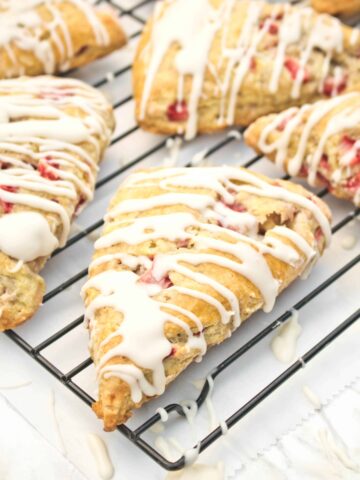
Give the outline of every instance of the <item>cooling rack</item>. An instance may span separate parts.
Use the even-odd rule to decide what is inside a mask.
[[[118,124],[97,182],[95,200],[81,215],[66,246],[56,251],[44,272],[48,287],[41,310],[33,321],[14,331],[5,332],[7,336],[89,406],[93,403],[91,389],[83,386],[79,380],[81,374],[94,367],[87,353],[87,336],[82,330],[83,315],[79,292],[87,273],[87,266],[91,255],[93,240],[103,223],[102,218],[109,200],[122,178],[135,168],[161,164],[163,158],[167,155],[167,138],[144,133],[136,126],[133,114],[133,100],[131,92],[131,60],[135,46],[147,17],[153,8],[153,0],[112,0],[94,3],[107,3],[117,10],[129,34],[129,47],[89,66],[71,72],[71,76],[84,80],[103,91],[112,100]],[[248,167],[274,177],[282,175],[277,168],[260,155],[255,156],[235,135],[226,133],[200,137],[190,144],[184,145],[179,161],[179,165],[191,167],[192,155],[201,151],[206,162],[217,163],[231,163]],[[357,307],[349,312],[291,366],[276,376],[246,402],[233,411],[226,420],[226,425],[229,429],[248,414],[360,318],[360,311]],[[353,273],[356,281],[356,269],[360,262],[358,251],[341,252],[338,245],[333,253],[336,257],[335,266],[326,270],[321,278],[316,278],[307,291],[299,288],[301,294],[291,306],[300,311],[322,296],[326,299],[327,292],[345,276]],[[198,408],[204,403],[215,380],[216,388],[221,388],[221,375],[249,351],[267,337],[291,316],[290,306],[230,354],[227,350],[221,361],[212,368],[203,387],[196,400]],[[147,417],[135,427],[124,425],[117,427],[119,431],[166,470],[177,470],[184,466],[185,459],[182,455],[175,461],[170,461],[143,437],[161,417],[156,413]],[[334,213],[333,235],[338,234],[359,215],[360,210],[330,197],[326,189],[315,192],[330,204]],[[74,332],[81,332],[81,344],[77,352],[78,362],[61,360],[48,352],[65,338],[77,345]],[[202,452],[222,435],[223,428],[218,427],[199,440],[195,446]],[[166,405],[164,409],[180,418],[185,415],[180,400]],[[354,291],[352,305],[359,305]]]

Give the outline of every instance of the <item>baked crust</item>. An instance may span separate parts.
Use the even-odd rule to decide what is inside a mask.
[[[55,248],[64,244],[68,235],[70,222],[92,197],[94,188],[97,169],[114,127],[114,120],[112,107],[99,92],[79,81],[45,76],[12,80],[1,80],[0,85],[0,98],[2,119],[0,137],[0,330],[13,328],[31,317],[41,305],[45,287],[44,281],[38,274]]]
[[[277,295],[313,264],[324,249],[329,233],[330,212],[323,202],[300,186],[281,180],[274,181],[244,169],[228,167],[210,168],[156,169],[141,171],[130,176],[120,188],[111,202],[102,235],[95,245],[94,260],[89,269],[89,280],[83,290],[90,331],[90,351],[96,367],[99,381],[99,400],[92,406],[99,418],[103,419],[105,430],[110,431],[130,417],[132,410],[162,392],[166,385],[208,348],[223,341],[239,326],[238,308],[242,322],[261,307],[269,312]],[[161,350],[163,342],[168,346],[154,363],[152,356]],[[162,371],[164,375],[163,383],[155,387]],[[267,288],[276,285],[269,298]],[[158,317],[151,312],[159,307]],[[265,245],[273,247],[264,251]],[[272,249],[277,244],[277,253]],[[231,303],[232,294],[236,300]],[[136,310],[142,306],[143,312]]]
[[[333,14],[337,15],[338,14],[346,14],[351,15],[360,12],[360,0],[342,0],[338,2],[331,0],[312,0],[311,4],[313,8],[319,12]]]
[[[360,46],[360,38],[357,32],[333,17],[320,15],[308,7],[272,4],[248,0],[234,2],[232,9],[228,10],[230,3],[225,0],[201,0],[196,3],[186,0],[182,2],[169,2],[165,1],[146,25],[139,43],[133,67],[133,81],[137,120],[140,126],[154,133],[173,134],[184,133],[187,138],[192,138],[197,133],[212,133],[231,125],[247,126],[260,116],[318,100],[341,92],[358,90],[360,86],[360,60],[358,54]],[[207,43],[204,39],[212,27],[214,32]],[[176,28],[170,29],[170,23],[175,21],[173,17],[178,19]],[[213,27],[216,21],[220,22],[220,28]],[[192,23],[186,28],[186,19]]]
[[[326,186],[334,196],[353,202],[356,206],[360,206],[360,93],[351,93],[331,100],[323,101],[314,104],[288,110],[276,115],[270,115],[259,119],[249,127],[244,136],[246,143],[260,153],[267,155],[269,159],[276,163],[291,175],[295,175],[307,178],[311,186]]]
[[[126,36],[120,25],[115,13],[109,8],[99,8],[91,6],[86,0],[46,0],[19,6],[19,0],[10,0],[8,7],[0,12],[4,20],[1,26],[4,36],[8,40],[0,43],[0,78],[12,78],[24,75],[33,76],[67,71],[73,68],[85,65],[98,58],[102,57],[123,46],[126,42]],[[8,15],[10,21],[5,21]]]

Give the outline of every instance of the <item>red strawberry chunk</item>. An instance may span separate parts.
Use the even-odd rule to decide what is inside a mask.
[[[305,83],[309,81],[311,77],[307,69],[301,67],[297,59],[293,58],[287,58],[284,63],[285,68],[288,70],[293,80],[297,79],[298,73],[300,76],[300,72],[302,69],[303,73],[303,76],[302,83]]]
[[[281,132],[284,131],[288,123],[294,116],[294,114],[288,114],[290,115],[286,115],[277,127],[277,130]]]
[[[307,177],[309,173],[308,167],[306,165],[302,165],[300,170],[299,172],[299,176],[302,177]]]
[[[251,57],[250,62],[250,70],[255,71],[257,66],[257,63],[255,58],[253,57]]]
[[[153,276],[152,271],[151,269],[144,274],[139,278],[140,282],[150,284],[154,284],[158,285],[162,288],[165,289],[170,288],[173,284],[170,279],[168,275],[167,275],[163,278],[159,280],[158,280]]]
[[[176,347],[173,346],[171,349],[170,353],[164,358],[168,358],[174,356],[175,356],[177,350]]]
[[[52,181],[55,181],[59,179],[59,177],[53,170],[49,168],[49,165],[54,168],[59,168],[59,165],[55,163],[50,164],[49,157],[48,158],[47,156],[45,161],[40,161],[38,165],[38,170],[41,176]]]
[[[318,243],[324,239],[324,234],[321,228],[319,227],[318,227],[315,232],[315,238],[317,242]]]
[[[335,81],[335,77],[330,77],[326,78],[324,84],[323,89],[323,93],[327,96],[331,97],[337,95],[341,93],[346,89],[348,80],[346,75],[345,77],[345,74],[340,81]]]
[[[185,100],[180,101],[182,102],[177,101],[170,105],[169,106],[167,110],[167,116],[169,120],[170,121],[179,122],[183,122],[188,120],[189,115],[186,102]]]
[[[277,24],[272,22],[270,23],[268,22],[267,28],[269,34],[274,35],[278,34],[279,29]],[[259,25],[259,28],[262,29],[264,28],[266,20],[262,20]]]
[[[350,190],[356,190],[360,188],[360,173],[358,173],[347,181],[346,187]]]
[[[357,166],[355,165],[360,165],[360,150],[357,150],[355,155],[353,159],[351,160],[350,165],[352,167]]]
[[[341,140],[340,146],[344,153],[346,153],[352,149],[357,141],[357,140],[352,138],[347,135],[345,135]],[[349,165],[353,167],[360,164],[360,149],[356,148],[353,159],[350,161]]]
[[[320,168],[327,171],[331,168],[330,167],[328,159],[328,156],[325,154],[323,154],[321,159],[319,163]]]
[[[350,150],[354,145],[356,142],[356,140],[347,135],[346,135],[342,137],[341,142],[341,147],[346,151]]]
[[[184,239],[186,240],[179,240],[176,242],[176,246],[179,248],[184,248],[188,247],[189,243],[189,239]]]
[[[1,206],[5,214],[7,214],[11,212],[13,208],[13,203],[7,202],[1,199],[0,200],[0,208]],[[5,185],[0,185],[0,189],[12,193],[16,193],[18,190],[18,188],[16,187]]]
[[[234,211],[239,212],[245,212],[247,211],[246,207],[242,204],[238,202],[236,202],[232,204],[226,204],[227,207]]]

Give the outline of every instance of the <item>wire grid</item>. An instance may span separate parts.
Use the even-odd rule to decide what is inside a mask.
[[[83,323],[83,314],[76,317],[40,342],[26,340],[26,327],[21,327],[16,331],[7,331],[6,335],[89,406],[95,401],[86,390],[80,387],[75,377],[89,367],[93,363],[89,357],[66,370],[53,362],[44,354],[44,350],[71,333]],[[83,79],[108,94],[116,89],[116,95],[121,95],[112,102],[116,113],[128,115],[133,105],[130,80],[131,62],[121,59],[120,68],[114,68],[113,63],[117,64],[116,53],[107,60],[101,60],[89,67],[73,71],[71,75]],[[360,309],[357,309],[325,336],[301,357],[226,419],[228,429],[234,425],[319,353],[330,343],[360,318]],[[114,180],[118,182],[120,177],[137,166],[143,166],[154,157],[153,164],[158,164],[166,145],[166,138],[147,135],[147,139],[151,139],[135,156],[130,156],[124,164],[113,168],[114,162],[108,162],[104,172],[100,174],[96,187],[95,206],[100,192]],[[185,461],[184,456],[173,462],[168,460],[142,437],[161,418],[157,412],[136,428],[123,425],[119,426],[118,430],[166,470],[176,470],[184,467]],[[128,26],[130,43],[135,42],[140,34],[147,15],[152,7],[152,0],[106,0],[93,3],[107,3],[117,10],[123,21]],[[213,368],[210,374],[213,380],[263,339],[268,336],[292,315],[289,308],[281,315]],[[292,306],[299,311],[311,302],[359,264],[360,254],[352,258],[347,255],[347,260],[334,272],[317,285]],[[72,235],[66,245],[54,253],[50,264],[65,255],[74,247],[90,237],[103,225],[102,215],[89,214],[85,221],[86,226]],[[72,288],[87,275],[87,267],[60,280],[51,281],[44,299],[44,305]],[[201,146],[206,146],[205,158],[208,160],[217,155],[226,157],[228,146],[236,141],[234,137],[221,134],[195,141]],[[117,130],[112,140],[110,149],[118,144],[128,146],[127,140],[137,144],[142,142],[133,137],[140,132],[137,125],[133,123]],[[336,220],[332,229],[333,235],[353,221],[360,211],[347,205],[341,207],[335,216]],[[203,451],[223,434],[219,426],[199,441],[199,452]],[[264,158],[260,155],[252,156],[245,160],[238,159],[237,164],[248,167],[256,168]],[[203,404],[212,386],[207,379],[196,401],[198,408]],[[178,401],[164,407],[167,412],[176,412],[180,418],[184,416],[183,408]],[[317,192],[319,196],[331,202],[327,189],[323,189]],[[264,168],[270,169],[273,176],[279,174],[275,167],[264,161]],[[107,197],[100,209],[103,213],[108,201]],[[191,168],[188,155],[183,164]],[[247,149],[244,145],[239,144],[239,149]]]

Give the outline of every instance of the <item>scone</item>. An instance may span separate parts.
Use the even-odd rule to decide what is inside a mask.
[[[71,220],[92,197],[99,162],[108,143],[114,127],[113,108],[100,93],[80,81],[45,76],[41,77],[0,81],[0,322],[0,330],[12,328],[30,318],[41,304],[45,286],[39,272],[49,256],[56,248],[64,245],[68,237]]]
[[[168,384],[193,361],[202,357],[208,348],[227,339],[239,325],[258,309],[268,312],[272,309],[277,295],[298,277],[306,274],[330,241],[330,212],[323,202],[300,186],[281,180],[271,180],[243,168],[224,167],[151,169],[132,174],[117,192],[110,205],[102,235],[95,244],[96,251],[89,270],[89,279],[83,288],[87,319],[90,331],[90,351],[96,367],[99,385],[99,398],[93,407],[98,416],[103,419],[105,430],[110,431],[130,417],[132,411],[154,396],[161,395]]]
[[[245,141],[259,152],[264,154],[291,175],[306,177],[311,186],[325,186],[337,197],[352,201],[356,206],[360,206],[360,93],[353,92],[336,98],[297,108],[292,108],[279,114],[269,115],[259,119],[245,132]]]
[[[286,4],[269,4],[255,0],[166,0],[156,8],[153,17],[145,27],[134,62],[133,79],[137,121],[145,129],[156,133],[177,134],[184,133],[188,140],[198,133],[218,131],[232,125],[247,126],[260,116],[360,88],[360,39],[358,31],[344,25],[336,18],[315,13],[311,8]]]
[[[320,12],[332,14],[346,14],[350,15],[355,14],[360,12],[360,0],[342,0],[338,1],[332,0],[311,0],[311,4],[313,8]]]
[[[6,0],[0,3],[0,25],[1,29],[0,46],[0,79],[17,77],[23,75],[31,76],[61,72],[84,65],[117,49],[126,44],[126,37],[115,14],[110,8],[94,7],[86,0]]]

